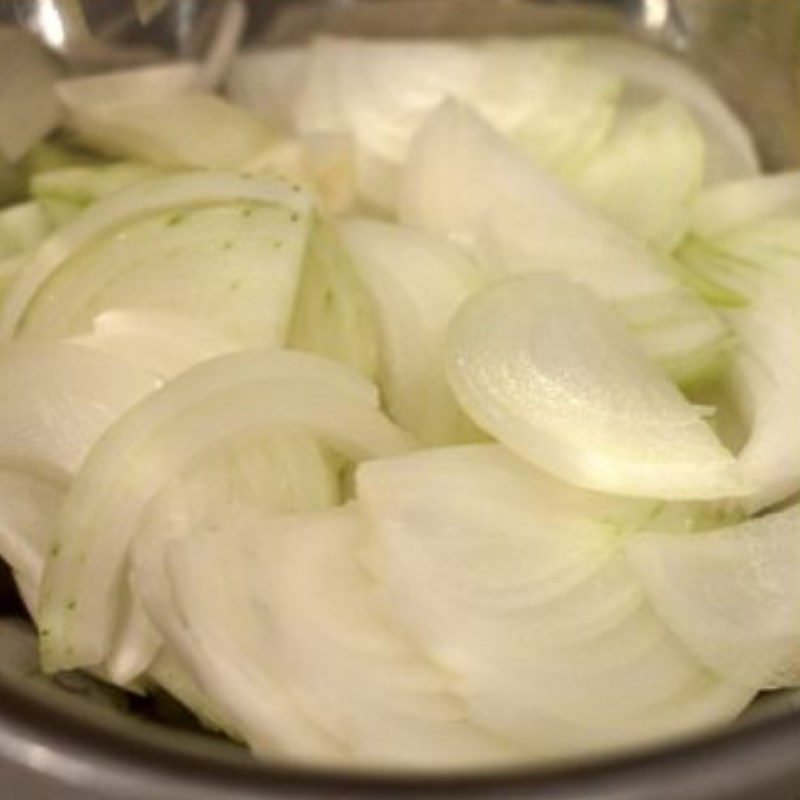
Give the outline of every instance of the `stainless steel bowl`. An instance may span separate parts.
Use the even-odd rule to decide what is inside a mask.
[[[37,800],[253,800],[257,798],[427,798],[529,798],[533,800],[779,800],[800,798],[800,710],[793,711],[794,697],[774,698],[745,720],[720,733],[684,741],[665,747],[551,768],[525,768],[476,776],[416,776],[382,773],[372,775],[305,769],[254,761],[241,749],[205,734],[159,723],[158,707],[137,714],[137,702],[121,713],[114,702],[99,705],[40,679],[6,675],[0,667],[0,799]],[[247,40],[271,44],[300,41],[319,31],[368,35],[480,35],[490,33],[531,34],[560,31],[617,33],[672,51],[691,62],[712,81],[753,130],[766,168],[800,167],[800,0],[250,0]],[[65,23],[66,35],[51,44],[74,71],[143,62],[166,52],[184,56],[206,48],[224,0],[175,0],[143,25],[130,2],[83,0],[93,38],[79,25]],[[37,29],[38,16],[59,6],[51,0],[4,0],[0,5],[0,21]],[[7,574],[0,564],[0,617],[21,613]]]

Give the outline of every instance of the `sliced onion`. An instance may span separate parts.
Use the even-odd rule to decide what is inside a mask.
[[[762,690],[800,685],[800,632],[796,623],[800,615],[800,583],[796,580],[800,567],[800,507],[794,506],[786,511],[754,519],[733,527],[696,534],[676,535],[650,533],[632,537],[626,544],[627,555],[643,580],[649,596],[660,615],[701,661],[733,683]]]
[[[448,670],[476,722],[517,743],[531,758],[560,758],[649,741],[733,719],[754,693],[725,683],[704,667],[675,639],[649,606],[619,547],[619,535],[643,525],[650,502],[583,493],[529,468],[498,446],[474,446],[426,451],[362,465],[357,474],[358,495],[378,536],[370,561],[375,577],[400,621],[436,663]]]
[[[251,699],[279,691],[344,749],[348,763],[366,765],[445,768],[464,763],[479,765],[511,760],[516,750],[481,731],[469,721],[467,708],[450,687],[448,676],[427,662],[384,613],[369,577],[357,561],[365,533],[354,507],[310,515],[279,518],[237,528],[231,537],[204,536],[189,553],[174,554],[172,564],[178,598],[190,632],[208,637],[213,632],[229,639],[229,646],[195,653],[196,669],[221,681],[244,671],[247,642],[257,643],[248,655],[259,660],[247,665],[260,679],[250,683],[251,696],[227,691],[214,697],[241,723],[248,741],[260,752],[274,751],[276,743],[293,759],[312,759],[315,753],[304,742],[287,741],[285,731],[276,726],[273,707],[258,709]],[[216,629],[223,616],[204,614],[186,594],[188,583],[205,583],[204,570],[223,564],[229,581],[240,587],[228,602],[239,623],[233,631]]]
[[[753,178],[721,184],[707,189],[699,196],[692,209],[691,225],[694,232],[703,238],[711,238],[737,228],[780,213],[800,212],[800,171],[757,176]]]
[[[164,485],[201,452],[236,435],[278,428],[305,429],[353,459],[400,451],[409,447],[409,439],[376,410],[377,398],[370,384],[343,367],[311,355],[282,351],[266,351],[223,356],[187,371],[124,416],[102,439],[75,480],[60,521],[59,554],[49,561],[42,604],[42,618],[50,633],[42,652],[47,669],[101,663],[109,653],[121,611],[120,593],[130,545],[140,531],[146,508]]]
[[[455,318],[448,336],[447,370],[454,393],[473,420],[522,457],[575,485],[613,493],[670,499],[711,499],[742,495],[747,491],[732,454],[726,450],[702,418],[702,410],[692,406],[637,347],[630,334],[605,306],[585,289],[554,274],[535,273],[494,284],[468,301]]]
[[[58,295],[48,293],[39,307],[40,335],[55,336],[87,329],[89,320],[105,309],[123,304],[199,316],[206,322],[251,344],[280,342],[285,333],[307,233],[311,200],[307,195],[275,180],[256,180],[225,173],[209,172],[168,177],[139,185],[105,198],[46,241],[26,266],[9,293],[0,318],[0,335],[10,336],[17,332],[38,292],[52,279],[59,280],[61,289]],[[188,236],[180,226],[195,214],[219,223],[220,228]],[[128,224],[131,230],[150,231],[139,242],[117,235]],[[205,291],[186,294],[187,279],[195,284],[200,273],[206,276]],[[77,256],[78,270],[60,270]],[[105,284],[107,291],[98,297],[95,291]],[[88,306],[87,288],[95,302]],[[160,247],[143,259],[158,241]],[[183,241],[176,252],[177,240]]]
[[[371,379],[377,375],[379,351],[377,322],[371,299],[337,230],[332,223],[320,218],[315,221],[310,234],[288,339],[289,347],[322,355],[353,367]]]
[[[723,305],[723,313],[739,344],[726,382],[727,398],[738,412],[738,427],[743,429],[738,439],[740,469],[753,490],[744,500],[748,511],[754,512],[791,497],[800,487],[800,441],[786,432],[793,430],[800,398],[800,370],[797,345],[800,335],[800,215],[791,215],[761,220],[706,240],[693,240],[682,248],[680,253],[687,279],[697,283],[710,299]]]
[[[276,672],[275,653],[271,645],[270,627],[263,624],[263,612],[251,603],[250,586],[242,581],[239,549],[234,547],[210,548],[204,545],[203,537],[174,543],[169,550],[169,570],[173,594],[183,626],[177,646],[181,657],[189,664],[203,692],[214,700],[255,751],[276,754],[298,760],[296,753],[317,764],[332,764],[345,760],[346,749],[302,710]],[[249,520],[240,515],[233,523],[239,531]],[[252,520],[248,523],[258,529],[261,519]],[[253,624],[254,618],[262,624]]]
[[[222,169],[243,167],[270,143],[274,135],[265,123],[248,112],[212,94],[189,92],[160,99],[122,100],[74,105],[67,121],[68,126],[81,140],[104,153],[117,157],[142,159],[158,166]]]
[[[646,351],[680,381],[694,381],[717,373],[728,352],[728,333],[718,318],[673,276],[644,243],[606,219],[551,174],[537,168],[464,106],[447,102],[430,119],[414,143],[404,174],[400,205],[400,220],[433,233],[447,235],[467,247],[488,269],[498,274],[547,270],[563,274],[595,291],[602,298],[620,303],[619,310],[635,330]],[[662,307],[671,311],[652,328],[641,324],[643,308],[648,312]]]
[[[540,163],[562,170],[581,161],[604,138],[612,122],[620,82],[580,62],[580,48],[573,42],[542,40],[522,44],[511,40],[493,40],[481,45],[442,40],[426,42],[406,40],[376,41],[320,38],[311,45],[294,109],[294,123],[299,132],[346,131],[356,138],[359,188],[368,201],[387,211],[394,208],[398,168],[406,157],[411,139],[429,115],[446,97],[462,98],[505,134],[514,139]]]
[[[193,319],[163,312],[113,309],[99,315],[92,321],[92,333],[70,339],[73,343],[107,352],[164,378],[169,378],[200,362],[240,349],[236,341],[218,333]]]
[[[629,112],[621,117],[609,140],[599,148],[571,182],[583,196],[627,231],[641,237],[661,251],[669,251],[683,238],[688,227],[690,204],[704,182],[704,144],[701,132],[691,116],[681,104],[670,99]]]
[[[477,432],[461,411],[447,383],[442,358],[445,331],[452,316],[461,304],[482,282],[482,274],[476,265],[447,241],[420,232],[366,219],[350,219],[341,228],[357,272],[367,289],[376,308],[381,334],[381,358],[380,381],[386,405],[393,418],[425,444],[455,443],[475,439]]]
[[[399,215],[404,223],[451,237],[470,247],[496,272],[543,270],[563,271],[572,278],[586,284],[609,300],[651,294],[670,288],[670,281],[643,245],[584,204],[553,176],[535,167],[465,106],[448,102],[432,116],[415,141],[405,169]]]
[[[624,78],[627,83],[628,100],[633,103],[671,97],[685,104],[695,115],[704,132],[708,149],[708,178],[713,182],[753,176],[759,169],[759,159],[752,139],[746,128],[715,90],[690,67],[676,59],[649,47],[619,38],[603,36],[585,36],[580,38],[584,46],[587,60],[608,71]]]
[[[30,182],[30,191],[41,207],[52,226],[59,227],[70,221],[85,208],[101,198],[139,183],[159,177],[162,171],[149,165],[132,162],[122,162],[108,165],[69,166],[46,170],[33,175]]]
[[[52,57],[30,36],[16,29],[0,28],[0,73],[3,77],[2,88],[0,92],[0,158],[15,162],[57,126],[61,116],[54,85],[61,71]]]
[[[160,378],[155,374],[120,361],[108,354],[66,343],[14,343],[0,348],[0,385],[14,387],[12,391],[0,393],[0,462],[21,466],[43,465],[69,477],[78,470],[90,449],[112,422],[160,385]]]

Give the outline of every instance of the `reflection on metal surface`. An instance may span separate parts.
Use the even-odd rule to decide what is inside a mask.
[[[38,30],[39,34],[46,42],[51,47],[59,50],[64,46],[66,39],[66,33],[64,23],[59,9],[56,5],[54,0],[41,0],[36,11],[36,21],[35,26]]]
[[[669,0],[643,0],[642,9],[642,23],[644,28],[651,31],[657,31],[661,30],[667,25],[670,14],[670,5]]]

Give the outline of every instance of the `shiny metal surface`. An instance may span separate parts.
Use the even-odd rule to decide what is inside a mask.
[[[712,736],[654,751],[558,767],[488,775],[427,779],[407,776],[338,774],[257,763],[232,745],[201,734],[169,729],[116,711],[111,703],[101,707],[27,677],[9,677],[0,669],[0,799],[37,800],[255,800],[259,798],[488,798],[554,800],[787,800],[800,798],[800,711],[770,710],[758,719]],[[673,51],[699,67],[752,127],[766,167],[800,166],[800,0],[384,0],[251,0],[247,37],[250,43],[275,44],[301,40],[318,31],[375,35],[475,35],[512,32],[516,35],[558,31],[598,31],[634,37]],[[44,0],[6,0],[0,3],[0,23],[13,23],[34,31],[77,72],[152,61],[168,54],[189,56],[207,51],[224,1],[176,0],[142,24],[131,2],[84,0],[85,22],[69,15],[47,32],[46,19],[71,4]],[[20,607],[0,564],[0,615],[20,614]]]

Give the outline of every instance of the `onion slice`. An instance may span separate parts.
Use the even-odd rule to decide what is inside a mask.
[[[199,648],[192,653],[192,665],[217,692],[212,696],[239,722],[249,742],[260,752],[272,751],[276,744],[294,759],[311,759],[315,753],[302,741],[288,739],[286,730],[276,724],[274,703],[267,707],[255,700],[281,694],[343,747],[351,764],[441,769],[468,762],[474,766],[511,760],[516,750],[482,731],[468,719],[466,706],[450,687],[448,676],[429,663],[385,613],[370,577],[359,563],[358,553],[367,534],[355,506],[342,509],[235,525],[230,537],[209,533],[172,553],[171,565],[176,595],[190,634],[208,642],[211,636],[226,640],[225,647]],[[221,564],[229,583],[238,587],[222,601],[212,597],[198,605],[193,587],[207,584],[207,570],[218,571]],[[208,612],[208,604],[225,605],[238,623],[220,628],[222,613]],[[253,677],[233,692],[230,682],[250,670]]]
[[[569,482],[599,491],[668,499],[714,499],[743,495],[747,490],[734,460],[702,418],[701,414],[647,358],[615,315],[587,290],[555,274],[533,273],[491,285],[465,304],[454,319],[447,341],[447,372],[455,394],[474,421],[522,457]]]
[[[162,310],[188,313],[197,307],[198,295],[186,295],[184,283],[168,268],[177,264],[197,278],[198,261],[203,253],[209,294],[200,315],[205,322],[215,317],[227,328],[258,345],[281,341],[287,327],[311,212],[311,197],[276,180],[255,180],[228,173],[208,172],[173,176],[137,185],[102,200],[45,241],[23,270],[9,292],[0,317],[0,337],[17,333],[38,293],[71,259],[86,256],[85,271],[77,269],[62,277],[63,303],[49,301],[40,307],[40,324],[48,336],[74,332],[66,324],[77,313],[79,329],[104,308],[87,307],[85,291],[108,284],[110,293],[104,296],[111,307],[120,305],[114,292],[114,279],[126,267],[137,264],[144,270],[141,286],[119,286],[123,298],[137,297],[137,305],[146,305],[144,298],[161,295]],[[153,263],[141,258],[141,249],[154,245],[154,241],[131,242],[123,236],[118,246],[128,253],[128,260],[117,258],[109,262],[109,248],[113,251],[116,233],[127,224],[144,229],[166,249],[179,238],[182,212],[210,215],[226,223],[199,241],[195,235],[183,239],[185,260],[175,259],[175,252],[155,254]],[[258,283],[265,303],[255,312],[252,291],[243,292],[241,267]],[[240,314],[233,314],[231,304],[220,305],[219,294],[235,278]],[[231,244],[231,253],[223,250],[230,234],[245,227],[251,234]],[[253,327],[247,332],[241,328],[242,315],[247,308]],[[163,267],[157,278],[147,274],[147,265]],[[71,300],[73,315],[65,315],[65,300]],[[220,263],[227,263],[234,274],[220,268]],[[92,261],[92,243],[99,247]],[[240,259],[234,245],[244,248]],[[274,246],[264,248],[264,237]],[[134,285],[139,272],[132,270]],[[162,214],[161,225],[153,223]]]
[[[692,209],[691,225],[694,233],[703,238],[710,239],[738,228],[778,214],[800,212],[800,171],[790,171],[720,184],[706,189],[697,199]]]
[[[728,684],[699,663],[654,613],[619,548],[620,538],[645,524],[653,502],[594,494],[563,484],[523,463],[499,446],[484,445],[428,450],[360,465],[357,475],[358,496],[377,535],[369,563],[384,596],[407,631],[453,678],[477,723],[518,744],[530,756],[539,759],[561,758],[659,739],[733,719],[753,695],[753,691]]]
[[[387,408],[392,417],[424,443],[430,445],[474,440],[478,433],[460,409],[447,383],[442,356],[446,328],[457,308],[483,281],[482,272],[468,257],[447,241],[421,232],[366,219],[350,219],[340,226],[357,272],[366,287],[375,306],[381,333],[381,359],[380,382]]]
[[[694,534],[678,535],[647,533],[633,537],[626,543],[626,553],[644,582],[648,595],[662,618],[702,662],[732,682],[761,690],[800,685],[800,632],[796,623],[800,615],[800,583],[796,580],[800,567],[800,507],[794,506],[784,511],[753,519],[733,527]]]
[[[306,429],[354,460],[408,449],[411,441],[376,410],[377,398],[370,384],[343,367],[311,355],[279,350],[226,355],[193,368],[141,403],[107,432],[76,478],[60,519],[58,556],[49,559],[42,601],[42,620],[49,633],[43,644],[43,661],[48,669],[99,664],[109,655],[120,617],[129,547],[141,529],[147,507],[164,485],[194,458],[208,448],[240,434],[284,427]]]
[[[708,177],[714,183],[755,175],[759,169],[759,161],[753,140],[747,129],[713,87],[691,68],[677,59],[655,49],[616,37],[600,36],[583,36],[581,40],[585,49],[586,59],[602,69],[624,78],[627,83],[627,97],[623,96],[623,103],[649,101],[667,96],[682,102],[693,112],[704,131],[709,154]]]

